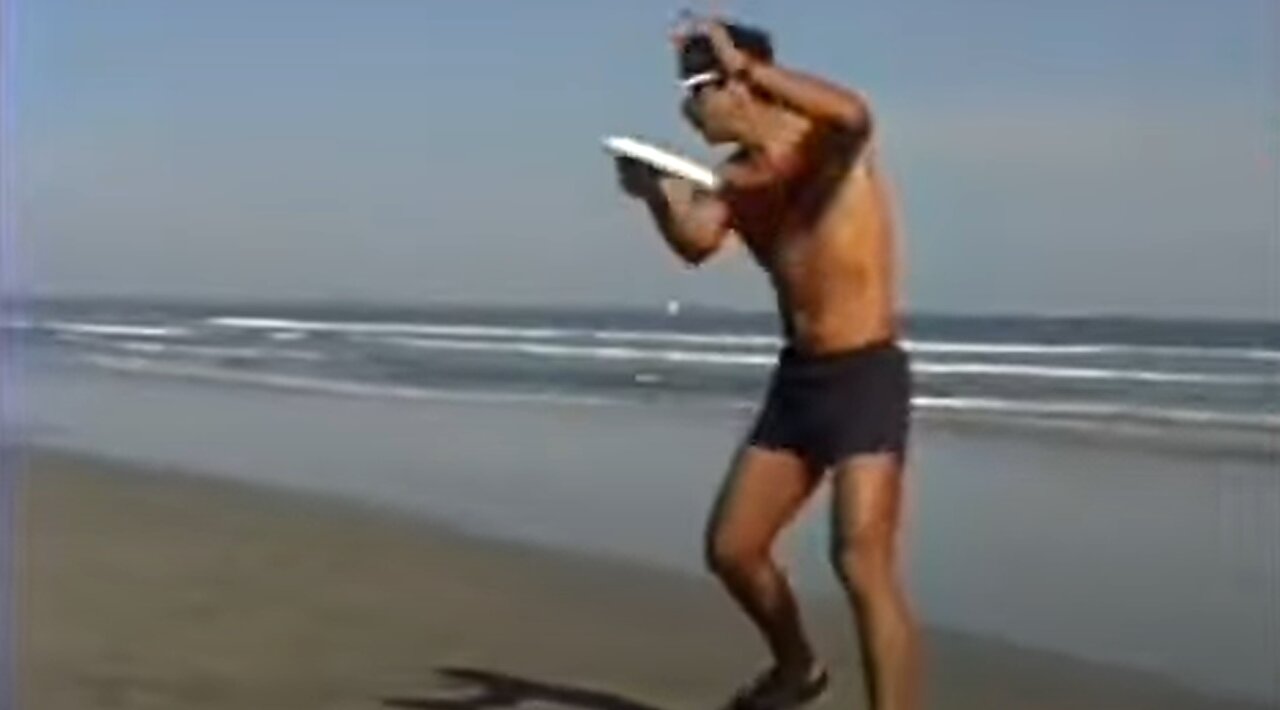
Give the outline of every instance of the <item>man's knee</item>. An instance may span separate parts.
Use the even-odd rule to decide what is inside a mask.
[[[767,563],[768,548],[757,541],[722,531],[714,531],[707,535],[705,550],[705,562],[710,570],[720,576],[735,576],[747,573],[759,565]]]
[[[894,532],[892,525],[884,523],[867,523],[844,535],[837,536],[833,543],[831,551],[831,562],[837,573],[848,588],[855,593],[872,593],[877,589],[891,582],[894,573],[893,564]]]

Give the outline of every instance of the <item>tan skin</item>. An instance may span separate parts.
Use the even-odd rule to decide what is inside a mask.
[[[873,155],[870,110],[858,94],[778,65],[754,62],[735,48],[720,24],[705,21],[699,29],[711,37],[721,63],[733,78],[702,89],[685,101],[684,114],[710,143],[735,143],[740,149],[718,171],[724,187],[712,194],[678,178],[660,176],[625,159],[618,164],[623,189],[646,202],[667,245],[689,265],[700,265],[736,236],[772,281],[787,342],[800,351],[817,354],[843,351],[897,337],[897,239],[891,196]],[[874,710],[917,710],[919,706],[919,633],[901,582],[897,539],[902,515],[903,461],[893,454],[856,455],[833,467],[833,564],[847,591],[858,626],[868,698]],[[708,564],[762,634],[773,656],[773,684],[797,683],[810,673],[815,661],[792,589],[771,551],[780,532],[793,521],[818,487],[822,475],[794,453],[745,446],[734,462],[709,519],[706,537]]]

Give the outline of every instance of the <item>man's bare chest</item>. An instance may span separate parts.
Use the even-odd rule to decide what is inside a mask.
[[[850,226],[854,223],[853,206],[848,199],[842,199],[839,181],[824,183],[809,181],[739,195],[730,201],[731,221],[733,228],[760,264],[771,269],[820,257],[824,250],[838,247],[841,234],[846,231],[841,225]]]

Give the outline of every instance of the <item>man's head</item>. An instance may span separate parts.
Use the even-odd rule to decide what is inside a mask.
[[[710,39],[704,34],[695,34],[684,39],[679,47],[678,66],[681,85],[685,92],[682,110],[687,119],[712,143],[734,142],[741,140],[749,129],[748,115],[761,103],[761,99],[743,83],[728,75],[718,59]],[[771,62],[773,58],[773,46],[769,35],[762,30],[738,24],[725,23],[724,27],[737,49],[759,62]]]

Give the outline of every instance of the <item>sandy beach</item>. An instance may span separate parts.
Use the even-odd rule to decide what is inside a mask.
[[[708,534],[752,444],[824,461],[774,539],[817,657],[830,672],[826,695],[800,710],[871,710],[862,647],[902,647],[872,619],[876,594],[849,594],[850,553],[867,568],[879,487],[892,487],[892,577],[923,637],[922,710],[1280,710],[1280,174],[1275,161],[1279,2],[866,3],[702,2],[0,2],[0,710],[722,710],[772,664],[766,641],[708,566]],[[733,188],[694,195],[657,179],[671,170],[614,160],[607,136],[624,136],[721,172]],[[789,487],[764,471],[740,518],[763,527]],[[889,438],[902,454],[888,479],[861,471],[859,455],[880,452]]]
[[[489,541],[376,507],[49,451],[31,452],[20,483],[19,587],[21,707],[44,708],[433,708],[467,710],[507,707],[652,710],[715,707],[731,686],[762,663],[761,647],[708,579],[587,556]],[[1182,709],[1252,707],[1212,700],[1155,678],[933,630],[929,635],[929,707],[967,709]],[[836,686],[820,707],[858,707],[859,680],[849,618],[836,604],[810,600],[806,616],[836,674]]]

